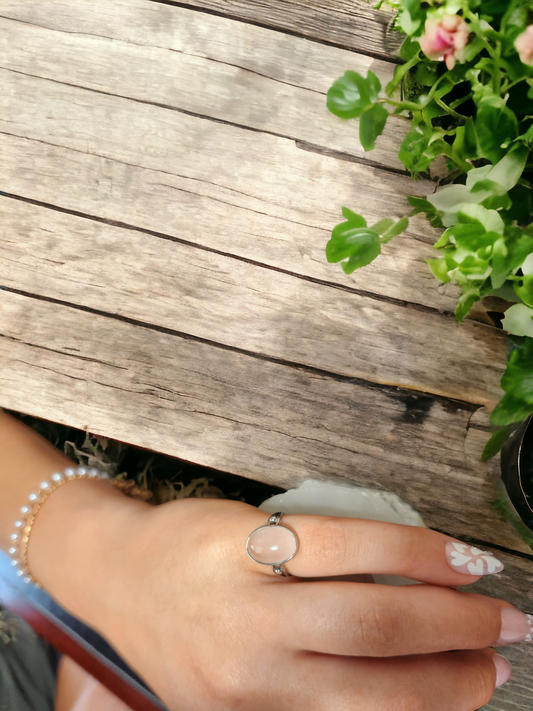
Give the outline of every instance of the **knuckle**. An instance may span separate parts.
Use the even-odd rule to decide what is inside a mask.
[[[229,709],[238,708],[241,700],[249,697],[253,689],[249,689],[249,685],[245,675],[239,669],[221,662],[213,672],[208,687],[208,694],[212,701],[216,703],[223,703],[224,707]]]
[[[413,526],[404,526],[401,534],[402,538],[401,549],[401,556],[402,564],[405,570],[411,570],[417,567],[420,557],[421,546],[420,529]]]
[[[311,536],[311,544],[309,549],[318,563],[327,563],[335,565],[342,565],[348,562],[353,552],[353,547],[350,542],[345,526],[335,517],[325,518],[316,525]]]
[[[356,647],[369,656],[384,657],[393,655],[401,643],[401,633],[394,607],[382,601],[373,601],[358,610],[353,628],[356,638]]]

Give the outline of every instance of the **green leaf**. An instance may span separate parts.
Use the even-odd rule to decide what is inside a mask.
[[[405,231],[409,224],[409,220],[407,217],[403,217],[383,233],[381,241],[383,245],[388,242],[395,237]]]
[[[521,145],[517,145],[510,150],[499,162],[483,174],[488,166],[482,168],[471,170],[467,175],[467,186],[472,188],[473,191],[478,191],[483,184],[490,184],[489,190],[493,191],[496,195],[502,195],[506,193],[516,186],[524,171],[530,152],[528,147]]]
[[[491,275],[491,282],[493,289],[498,289],[503,286],[511,270],[507,258],[509,252],[504,238],[501,238],[495,242],[492,249],[492,261],[493,271]]]
[[[490,88],[485,86],[482,90],[476,93],[474,97],[478,106],[475,122],[476,131],[482,156],[494,163],[498,162],[505,154],[505,147],[518,136],[518,121],[515,114],[508,108],[504,99],[494,93]]]
[[[427,199],[439,212],[444,213],[442,220],[445,226],[453,225],[457,220],[457,213],[471,203],[475,205],[480,203],[492,194],[488,191],[480,191],[474,194],[466,185],[454,184],[437,189],[433,194],[427,196]]]
[[[426,259],[426,260],[434,276],[440,281],[444,283],[447,283],[451,281],[448,275],[448,268],[445,259],[441,258],[437,258],[433,259]]]
[[[482,456],[482,461],[487,461],[499,453],[503,445],[516,428],[512,426],[508,426],[500,429],[493,433],[483,449]]]
[[[371,107],[378,98],[381,87],[380,81],[373,71],[368,70],[366,78],[356,72],[349,70],[330,87],[327,96],[327,106],[330,111],[341,118],[345,119],[358,118],[363,112]],[[375,131],[380,121],[383,121],[383,111],[387,110],[383,107],[374,114]],[[383,125],[377,135],[381,133]]]
[[[517,398],[521,399],[528,403],[533,410],[533,339],[529,338],[525,338],[511,353],[509,357],[507,368],[501,380],[501,385],[507,394],[514,392],[517,393]]]
[[[523,275],[529,276],[533,275],[533,254],[529,253],[521,265],[521,270]]]
[[[408,203],[413,206],[413,210],[411,211],[410,216],[413,216],[420,213],[424,213],[432,226],[441,230],[444,226],[438,211],[427,199],[421,198],[414,196],[408,196]]]
[[[514,282],[514,290],[516,294],[521,300],[525,305],[533,309],[533,275],[524,275],[520,280]]]
[[[346,274],[350,274],[356,269],[366,265],[373,261],[380,254],[381,246],[378,234],[369,228],[363,227],[355,227],[352,222],[345,222],[338,225],[333,229],[331,238],[326,247],[326,255],[328,263],[343,261],[342,267]]]
[[[355,213],[348,208],[342,206],[342,213],[346,220],[351,222],[354,226],[359,227],[366,227],[366,221],[364,217],[359,214]]]
[[[360,120],[359,130],[360,142],[366,152],[374,149],[377,137],[382,134],[389,114],[386,108],[381,104],[376,103],[362,113]]]
[[[349,70],[330,87],[327,96],[327,108],[334,114],[344,119],[358,118],[362,113],[372,102],[368,86],[366,81],[361,75],[353,71]]]
[[[523,304],[515,304],[508,309],[502,322],[503,329],[515,335],[533,337],[533,309]]]
[[[458,300],[455,312],[456,319],[459,323],[467,316],[473,305],[481,298],[479,288],[473,287],[462,293]]]
[[[458,126],[456,130],[456,134],[453,146],[454,153],[461,156],[464,159],[474,159],[478,157],[478,142],[473,117],[469,116],[463,125]],[[468,176],[472,170],[466,175]]]
[[[373,225],[369,228],[374,231],[379,235],[381,235],[385,232],[394,224],[394,220],[390,218],[386,218]]]
[[[481,37],[478,36],[473,38],[473,40],[469,42],[465,48],[464,53],[464,60],[468,63],[474,60],[477,55],[486,47]]]
[[[482,225],[487,232],[495,232],[502,235],[504,231],[504,224],[502,218],[496,210],[490,210],[480,205],[474,204],[464,204],[458,212],[458,221],[465,223],[474,222]]]
[[[420,45],[418,41],[413,39],[409,37],[406,37],[400,49],[400,55],[402,59],[406,62],[419,54],[420,50]]]
[[[403,141],[398,154],[406,169],[411,171],[415,177],[421,172],[426,170],[436,157],[447,152],[449,148],[442,138],[437,138],[431,128],[416,126],[408,132]]]
[[[498,426],[506,426],[521,422],[533,412],[533,404],[526,401],[518,396],[514,392],[505,394],[493,411],[490,419],[492,424]]]
[[[370,97],[374,102],[378,97],[379,93],[381,90],[381,83],[379,79],[374,72],[368,69],[366,80],[367,89]]]

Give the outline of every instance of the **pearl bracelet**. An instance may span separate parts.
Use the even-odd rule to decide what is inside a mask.
[[[15,523],[15,531],[10,538],[11,546],[8,552],[11,557],[11,565],[17,568],[16,575],[22,578],[27,583],[31,583],[40,588],[41,586],[33,577],[28,567],[27,559],[28,541],[36,515],[46,498],[56,489],[68,482],[83,478],[102,480],[107,480],[117,488],[122,489],[128,489],[127,494],[132,495],[136,498],[148,499],[141,487],[136,487],[133,482],[126,482],[110,478],[108,474],[95,468],[80,467],[68,467],[62,472],[57,472],[51,475],[50,480],[41,482],[38,490],[30,494],[28,498],[28,503],[21,508],[21,516]],[[131,492],[132,487],[127,484],[132,484],[137,491]]]

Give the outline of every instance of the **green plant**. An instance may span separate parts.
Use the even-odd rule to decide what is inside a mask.
[[[349,70],[328,90],[327,105],[331,112],[344,119],[359,119],[359,138],[366,152],[373,149],[388,120],[407,119],[411,124],[400,148],[398,157],[416,180],[438,158],[446,163],[446,175],[440,187],[425,199],[410,197],[411,213],[398,220],[384,219],[369,227],[362,216],[344,207],[344,221],[334,228],[326,249],[328,262],[340,262],[348,274],[374,260],[387,242],[407,229],[411,215],[423,212],[431,224],[444,230],[435,247],[441,256],[428,261],[430,270],[442,282],[454,281],[462,289],[455,312],[458,322],[464,319],[477,301],[494,294],[509,303],[502,327],[515,337],[502,383],[505,394],[491,415],[492,424],[499,427],[485,448],[484,457],[494,456],[514,427],[533,410],[533,166],[530,154],[533,142],[533,0],[397,0],[401,9],[395,22],[405,35],[400,54],[405,62],[397,67],[392,81],[384,88],[371,70],[366,77]]]

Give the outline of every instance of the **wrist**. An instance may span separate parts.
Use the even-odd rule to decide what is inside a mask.
[[[28,544],[28,566],[35,579],[67,610],[104,634],[118,604],[125,598],[129,577],[125,572],[130,566],[133,535],[144,515],[152,509],[151,505],[126,497],[107,482],[88,479],[79,479],[67,483],[51,493],[44,502],[34,521]]]

